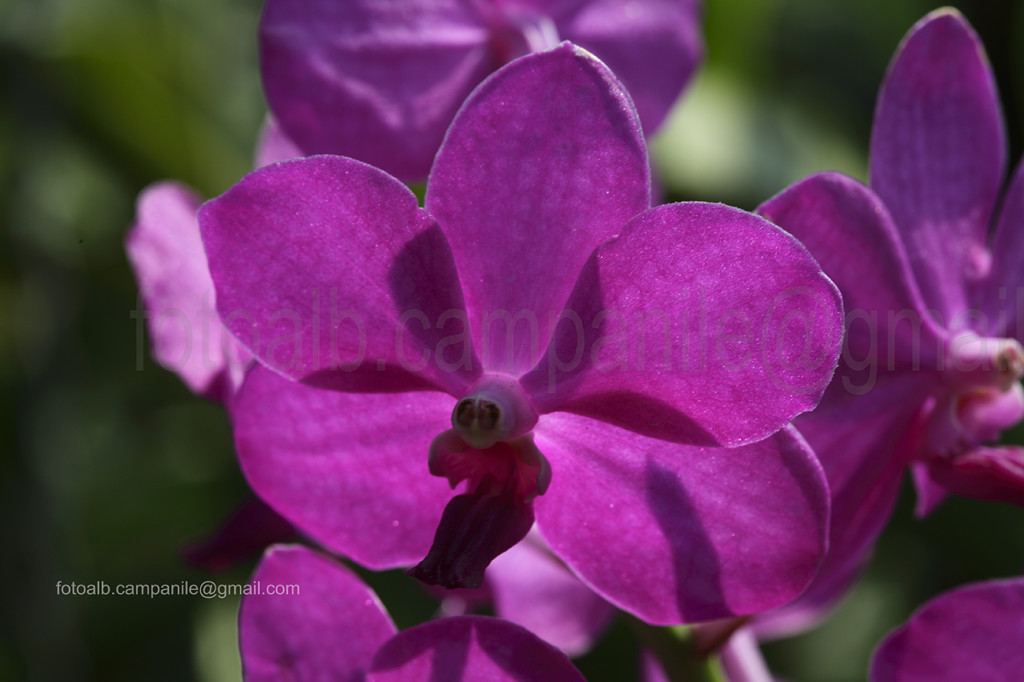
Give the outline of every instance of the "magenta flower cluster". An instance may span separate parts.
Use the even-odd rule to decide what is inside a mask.
[[[583,680],[566,656],[585,652],[617,609],[655,626],[689,624],[718,645],[732,681],[770,679],[754,639],[797,631],[814,623],[852,585],[891,512],[904,470],[912,471],[922,516],[951,494],[1024,504],[1024,449],[998,440],[1024,417],[1024,242],[1014,231],[1024,219],[1024,171],[1002,196],[1006,142],[994,81],[977,37],[959,14],[945,9],[926,16],[901,45],[882,84],[871,143],[870,185],[836,173],[817,174],[781,192],[752,213],[719,204],[688,202],[651,206],[652,180],[644,133],[659,126],[700,60],[699,9],[693,0],[267,1],[260,29],[262,74],[271,112],[253,172],[206,204],[180,184],[163,183],[144,192],[127,246],[149,312],[154,354],[194,391],[226,404],[243,473],[259,500],[201,553],[220,563],[294,534],[371,570],[403,568],[422,582],[443,588],[481,588],[503,619],[458,615],[398,631],[372,591],[341,563],[309,548],[279,545],[268,549],[253,579],[302,585],[301,597],[254,595],[241,604],[240,639],[245,679],[254,680]],[[872,680],[1003,679],[1020,668],[1023,586],[1013,580],[962,588],[927,605],[877,650]],[[422,203],[404,182],[427,179]],[[652,660],[645,675],[658,680],[665,672]]]
[[[978,38],[958,13],[943,9],[924,18],[910,32],[891,63],[877,103],[870,153],[870,186],[831,172],[815,175],[783,191],[757,210],[802,240],[841,289],[846,309],[846,336],[838,373],[818,409],[794,421],[818,455],[828,476],[832,503],[831,550],[814,583],[797,603],[765,619],[764,633],[783,632],[804,626],[845,592],[867,559],[892,510],[904,471],[910,469],[918,492],[918,515],[927,514],[951,493],[1024,505],[1024,448],[997,444],[1001,432],[1024,418],[1024,394],[1019,380],[1024,372],[1024,240],[1015,232],[1024,219],[1024,174],[1019,169],[1004,196],[1001,191],[1005,173],[1005,135],[993,76]]]

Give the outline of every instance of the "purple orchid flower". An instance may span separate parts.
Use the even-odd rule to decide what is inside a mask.
[[[163,180],[146,188],[138,198],[135,222],[126,238],[126,250],[140,288],[145,311],[138,319],[145,319],[153,348],[152,353],[159,364],[176,373],[192,392],[220,402],[227,402],[241,384],[245,372],[252,361],[251,355],[224,328],[216,314],[214,289],[200,235],[196,213],[203,201],[194,191],[181,183]],[[256,168],[301,155],[272,119],[267,118],[256,149]]]
[[[430,680],[514,682],[526,679],[542,682],[583,682],[583,678],[563,654],[519,626],[498,619],[476,616],[460,616],[432,621],[398,633],[376,595],[347,568],[302,546],[277,546],[268,550],[249,583],[260,588],[243,598],[239,616],[239,639],[245,682],[277,682],[284,679],[306,682],[422,682]],[[293,585],[299,593],[268,594]]]
[[[889,635],[880,645],[873,658],[870,678],[872,682],[1014,682],[1020,679],[1024,664],[1024,579],[1017,578],[968,585],[943,594],[927,603],[912,616],[908,622]]]
[[[268,504],[325,547],[374,569],[414,565],[416,576],[449,587],[478,585],[489,561],[524,537],[535,519],[551,550],[601,596],[653,623],[674,623],[761,611],[794,598],[811,578],[825,544],[827,498],[816,459],[786,422],[817,404],[841,347],[839,294],[799,243],[764,219],[726,206],[692,203],[650,208],[648,163],[640,125],[628,96],[605,65],[569,43],[519,59],[495,73],[469,98],[449,131],[428,181],[424,210],[405,186],[381,171],[351,159],[323,155],[257,170],[199,212],[222,321],[265,367],[252,368],[232,407],[237,451],[248,482]],[[464,480],[464,492],[449,500],[451,487]]]
[[[270,107],[286,132],[307,154],[326,153],[340,154],[363,160],[404,180],[417,181],[425,178],[450,122],[472,89],[497,68],[515,58],[569,40],[597,54],[623,81],[634,99],[646,132],[657,129],[695,70],[702,54],[698,0],[445,0],[386,2],[379,0],[267,0],[260,28],[261,63],[264,88]]]
[[[980,42],[960,13],[945,8],[928,15],[911,29],[893,60],[880,91],[871,143],[871,188],[836,173],[823,173],[797,183],[763,205],[758,211],[802,240],[840,287],[846,308],[847,332],[841,365],[819,408],[794,422],[823,461],[832,494],[831,547],[820,574],[797,605],[758,625],[764,633],[781,634],[806,627],[850,585],[890,515],[904,470],[910,465],[918,491],[918,515],[925,515],[949,493],[1024,505],[1024,448],[995,444],[1001,432],[1019,422],[1024,413],[1024,395],[1019,380],[1024,369],[1024,241],[1016,229],[1024,220],[1024,170],[1018,170],[996,219],[994,213],[1005,171],[1005,138],[994,81]]]

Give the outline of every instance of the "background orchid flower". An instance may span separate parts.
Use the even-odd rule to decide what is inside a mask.
[[[189,187],[175,181],[162,181],[149,186],[138,196],[135,222],[127,235],[126,248],[145,310],[144,314],[155,358],[159,364],[176,373],[192,392],[225,403],[240,385],[246,369],[252,362],[251,355],[224,328],[215,312],[215,293],[200,235],[196,213],[203,200]],[[283,134],[273,120],[268,117],[256,148],[256,167],[299,156],[298,150]]]
[[[1024,417],[1024,393],[1018,380],[1024,372],[1024,240],[1017,229],[1024,219],[1024,172],[1018,169],[997,217],[995,211],[1005,170],[1005,138],[993,76],[977,36],[958,12],[946,9],[931,13],[912,28],[893,59],[879,94],[871,143],[871,188],[838,173],[823,173],[799,182],[764,204],[758,212],[801,239],[844,293],[847,332],[840,367],[819,408],[794,422],[821,458],[832,494],[831,551],[813,585],[796,606],[759,625],[765,632],[804,628],[850,584],[889,517],[904,470],[910,465],[918,491],[918,514],[925,515],[949,493],[1024,504],[1024,451],[1019,446],[995,444],[1001,433]]]
[[[201,539],[191,542],[183,551],[184,558],[192,565],[208,571],[224,571],[243,561],[258,557],[272,544],[292,541],[297,534],[293,526],[259,498],[250,495],[218,528]]]
[[[232,408],[240,463],[255,492],[312,538],[372,569],[416,564],[419,577],[451,587],[477,585],[488,562],[524,536],[534,519],[554,552],[606,599],[652,622],[669,623],[764,610],[793,598],[805,586],[824,547],[825,495],[816,460],[797,435],[781,426],[817,403],[840,348],[840,304],[837,292],[800,244],[766,220],[726,206],[691,203],[649,208],[648,162],[640,126],[627,95],[604,65],[571,43],[512,62],[483,83],[456,117],[433,168],[423,209],[400,181],[355,160],[321,155],[257,170],[199,212],[222,321],[265,366],[252,369]],[[462,481],[466,490],[450,501],[449,487]]]
[[[1015,578],[974,584],[955,589],[928,602],[912,616],[908,622],[889,635],[876,651],[871,664],[871,682],[1012,682],[1019,679],[1024,664],[1024,579]]]
[[[127,254],[140,289],[153,356],[161,365],[177,374],[191,391],[222,403],[229,403],[252,362],[252,355],[225,329],[215,311],[215,293],[199,231],[196,213],[203,200],[190,188],[175,181],[160,181],[145,189],[138,197],[136,219],[126,239]],[[222,570],[241,560],[259,555],[270,544],[291,539],[296,533],[289,523],[257,498],[249,498],[212,535],[190,544],[183,553],[187,561],[208,570]],[[270,116],[266,118],[256,146],[255,161],[256,168],[302,155]]]
[[[615,613],[614,608],[580,581],[566,566],[553,555],[538,533],[534,531],[508,551],[496,558],[487,570],[486,581],[492,595],[495,614],[506,620],[521,625],[573,658],[586,653],[609,626]]]
[[[191,189],[179,183],[166,181],[149,186],[138,198],[135,222],[127,238],[127,250],[139,284],[154,358],[164,367],[175,372],[192,391],[218,401],[226,401],[239,386],[251,356],[222,326],[216,314],[213,289],[195,215],[202,201]]]
[[[869,682],[1017,682],[1024,663],[1024,578],[1013,578],[963,586],[934,598],[916,611],[906,623],[888,635],[875,652],[871,665]],[[723,670],[729,682],[771,682],[775,679],[766,666],[751,628],[742,628],[733,634],[721,653]],[[651,682],[662,682],[667,680],[655,658],[647,657],[645,661],[645,679]]]
[[[545,641],[555,646],[572,658],[584,655],[607,630],[616,615],[616,609],[581,582],[563,562],[555,556],[534,526],[524,539],[496,558],[488,567],[482,587],[474,590],[455,590],[426,586],[427,591],[440,601],[439,613],[447,616],[460,615],[489,607],[496,616],[524,627]]]
[[[253,575],[253,582],[262,586],[296,585],[300,593],[283,595],[254,594],[243,597],[239,618],[239,637],[245,682],[292,680],[299,682],[424,682],[428,680],[489,680],[500,682],[528,679],[538,682],[582,682],[583,678],[561,652],[515,624],[488,617],[462,616],[441,619],[398,632],[374,593],[344,566],[301,546],[276,546],[269,549]]]
[[[584,0],[580,2],[521,0],[437,0],[395,3],[378,0],[267,0],[260,27],[261,68],[267,101],[288,136],[307,154],[333,152],[366,161],[405,181],[425,178],[451,120],[472,89],[497,68],[515,58],[569,40],[596,54],[619,76],[631,93],[646,131],[655,131],[695,70],[702,53],[698,0]]]

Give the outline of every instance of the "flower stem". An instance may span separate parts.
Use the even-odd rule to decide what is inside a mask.
[[[692,629],[685,626],[659,627],[650,625],[631,616],[626,616],[630,625],[643,645],[659,662],[669,682],[728,682],[717,656],[707,656],[699,652]]]

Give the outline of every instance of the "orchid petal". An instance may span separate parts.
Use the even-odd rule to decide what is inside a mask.
[[[1003,202],[993,238],[991,251],[992,263],[988,278],[977,287],[973,299],[973,307],[983,313],[984,317],[976,323],[975,328],[989,336],[1014,338],[1024,343],[1024,237],[1020,229],[1024,222],[1024,160],[1018,166]]]
[[[272,594],[259,588],[243,597],[239,617],[239,635],[245,682],[278,682],[285,679],[306,682],[363,682],[373,654],[396,630],[374,593],[347,569],[334,561],[301,546],[275,546],[268,551],[253,575],[253,585],[278,589],[298,588],[294,593]]]
[[[985,682],[1018,680],[1024,666],[1024,579],[985,582],[958,588],[929,601],[911,617],[908,622],[889,635],[876,651],[871,664],[871,682]]]
[[[422,682],[426,680],[444,680],[448,682],[523,682],[585,682],[583,678],[564,654],[521,627],[498,619],[476,616],[460,616],[432,621],[401,632],[386,643],[376,654],[367,682]]]
[[[463,308],[449,245],[435,223],[418,207],[416,197],[396,180],[378,170],[347,158],[321,156],[278,163],[250,173],[222,196],[205,204],[198,214],[217,292],[218,311],[225,324],[261,361],[293,379],[344,390],[389,391],[440,388],[458,395],[479,370],[472,361],[453,365],[445,361],[439,348],[451,330],[444,327],[443,317]]]
[[[456,118],[440,151],[429,180],[425,204],[451,241],[469,312],[474,344],[487,368],[518,375],[531,368],[545,347],[558,315],[588,254],[602,241],[620,231],[627,220],[649,205],[649,171],[640,126],[628,97],[609,70],[589,53],[567,43],[552,50],[524,57],[499,70],[475,91]]]
[[[601,246],[588,262],[562,315],[563,321],[545,357],[522,381],[539,412],[564,410],[606,421],[643,434],[698,445],[740,445],[764,438],[819,401],[835,369],[842,338],[840,294],[799,242],[761,217],[718,204],[685,203],[658,207],[638,216],[619,237]]]
[[[872,191],[857,181],[838,173],[820,173],[793,185],[761,206],[757,212],[777,224],[802,242],[841,291],[845,310],[846,328],[843,358],[854,366],[871,362],[877,369],[920,368],[938,369],[947,334],[927,312],[898,233],[885,207]]]
[[[958,12],[947,8],[929,14],[912,28],[892,61],[879,95],[871,141],[871,186],[889,209],[903,239],[921,291],[930,308],[935,309],[948,326],[954,315],[967,308],[964,285],[987,274],[986,234],[1005,171],[1005,136],[994,79],[978,37]]]
[[[538,446],[549,458],[554,472],[550,492],[534,501],[540,530],[552,548],[585,583],[610,602],[652,624],[676,624],[758,612],[781,605],[798,595],[811,579],[825,550],[828,504],[824,478],[815,457],[793,430],[787,429],[762,442],[734,449],[704,448],[669,444],[573,414],[544,415],[535,431]]]
[[[920,519],[926,517],[936,510],[948,497],[950,493],[948,489],[934,480],[930,472],[930,461],[916,461],[910,463],[910,471],[916,494],[916,500],[914,510],[914,516]]]
[[[164,182],[150,186],[138,198],[136,222],[127,238],[128,256],[139,283],[155,357],[158,363],[176,373],[192,391],[222,401],[227,400],[241,382],[243,372],[249,361],[249,354],[226,332],[214,312],[215,296],[196,217],[201,200],[191,189],[176,183]]]
[[[574,5],[574,12],[559,17],[557,10],[551,11],[561,36],[597,55],[620,78],[633,99],[645,131],[652,134],[662,124],[675,101],[693,74],[702,57],[703,45],[700,30],[699,3],[693,0],[599,0]]]
[[[496,614],[504,619],[521,625],[570,656],[577,656],[586,652],[609,624],[614,612],[613,607],[578,580],[546,547],[539,535],[533,534],[492,562],[487,573],[487,580],[494,595]]]
[[[850,379],[850,370],[842,369],[816,410],[798,418],[794,423],[817,455],[827,477],[831,500],[830,541],[829,551],[810,586],[798,599],[778,610],[760,616],[753,622],[760,637],[767,638],[788,636],[812,627],[831,609],[858,575],[891,514],[909,458],[915,450],[921,426],[916,420],[932,388],[927,377],[912,373],[882,376],[869,386],[864,378]],[[849,391],[849,385],[871,388],[867,395]]]
[[[998,501],[1024,506],[1024,447],[1008,445],[1006,446],[980,447],[952,458],[934,457],[927,460],[928,472],[932,480],[953,493],[982,500]]]
[[[312,388],[281,377],[259,365],[251,370],[232,407],[236,445],[242,469],[254,491],[282,516],[329,549],[374,569],[413,565],[425,555],[451,492],[446,482],[426,474],[430,442],[447,424],[454,402],[446,394],[429,392],[402,394],[352,394]]]
[[[477,83],[498,65],[488,50],[489,35],[474,4],[458,0],[421,0],[387,3],[364,0],[311,0],[299,3],[282,0],[267,1],[260,26],[260,56],[263,84],[270,107],[286,134],[308,154],[331,153],[353,157],[384,169],[404,180],[423,180],[456,110]]]

